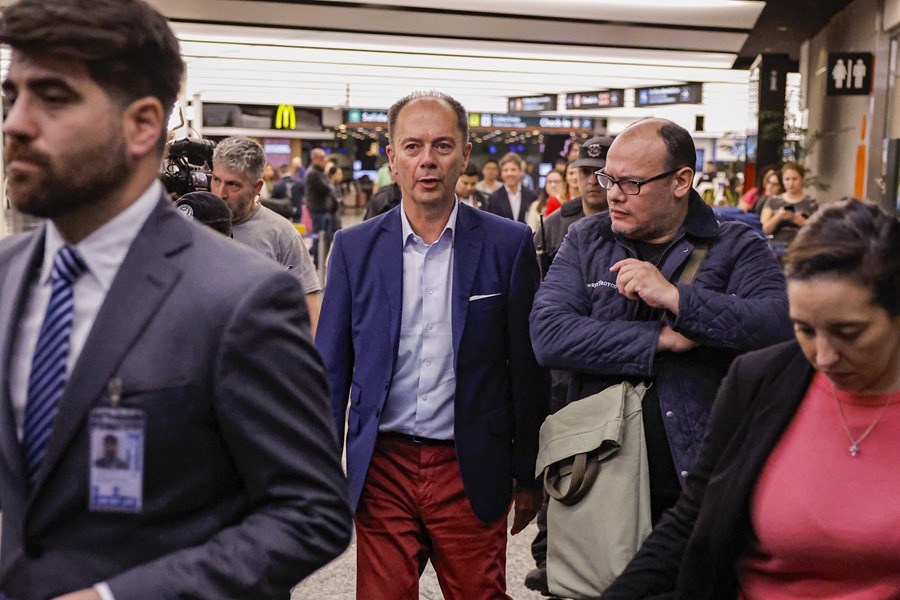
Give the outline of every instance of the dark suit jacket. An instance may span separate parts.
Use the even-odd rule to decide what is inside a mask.
[[[493,521],[508,512],[513,476],[524,485],[533,484],[539,428],[546,414],[549,385],[547,374],[535,361],[528,333],[528,316],[539,278],[530,231],[526,227],[460,204],[454,238],[452,332],[456,381],[455,408],[455,442],[465,490],[475,513],[484,521]],[[347,466],[352,506],[356,507],[374,447],[382,409],[387,398],[398,353],[402,299],[402,227],[399,206],[385,214],[337,233],[331,254],[327,284],[316,338],[331,379],[333,416],[341,438],[346,424]]]
[[[339,554],[349,542],[350,518],[346,489],[327,405],[327,383],[321,361],[310,339],[304,294],[290,274],[221,235],[184,219],[162,198],[132,244],[110,288],[68,382],[35,488],[29,491],[9,397],[10,348],[28,286],[38,272],[44,248],[44,229],[0,243],[0,497],[3,521],[0,566],[0,590],[18,600],[43,599],[107,581],[118,600],[194,598],[287,598],[292,585]],[[90,464],[88,418],[91,408],[108,403],[107,386],[112,377],[122,380],[122,405],[145,411],[143,510],[139,515],[92,512],[87,509]]]
[[[531,190],[520,185],[521,191],[521,203],[518,215],[513,216],[508,194],[505,186],[502,186],[488,197],[487,205],[485,210],[499,216],[525,223],[526,215],[529,207],[537,198],[536,194]]]
[[[675,507],[666,513],[624,572],[603,595],[603,599],[683,598],[692,600],[737,598],[739,590],[736,565],[753,539],[749,507],[758,477],[768,457],[792,419],[810,384],[814,371],[795,342],[787,342],[762,350],[748,353],[737,358],[722,383],[699,461],[687,479],[687,487]]]

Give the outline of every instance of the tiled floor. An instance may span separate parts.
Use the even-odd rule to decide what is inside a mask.
[[[291,600],[355,600],[355,544],[351,544],[350,548],[340,557],[304,581],[294,590]],[[518,535],[509,537],[507,565],[508,594],[516,600],[537,600],[543,598],[540,594],[526,589],[523,584],[524,576],[534,565],[530,552],[530,544],[538,530],[533,523]],[[419,596],[421,600],[442,600],[443,598],[434,572],[429,564],[421,580]]]

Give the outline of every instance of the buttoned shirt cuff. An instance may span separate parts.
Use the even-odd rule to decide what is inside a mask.
[[[92,587],[98,594],[102,600],[116,600],[109,586],[105,581],[100,583],[96,584]]]

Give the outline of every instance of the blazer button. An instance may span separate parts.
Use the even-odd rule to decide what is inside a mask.
[[[25,553],[26,557],[30,560],[36,560],[40,558],[43,554],[43,549],[41,545],[34,542],[30,542],[25,544]]]
[[[381,414],[382,411],[381,408],[377,408],[379,409],[376,409],[375,414],[376,418],[379,418]]]

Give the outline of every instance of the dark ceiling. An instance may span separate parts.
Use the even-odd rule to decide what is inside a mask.
[[[803,41],[815,35],[829,22],[834,15],[849,5],[853,0],[769,0],[760,15],[755,26],[743,47],[734,65],[738,69],[748,69],[758,54],[789,54],[793,60],[799,60],[799,50]]]

